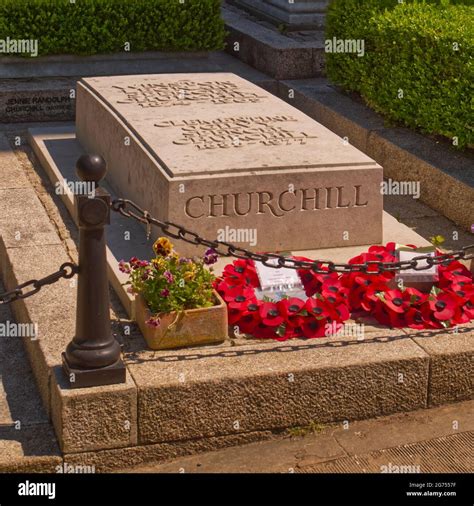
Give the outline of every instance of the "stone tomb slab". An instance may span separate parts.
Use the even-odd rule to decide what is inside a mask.
[[[293,107],[253,84],[230,73],[176,74],[87,78],[79,81],[77,96],[77,138],[86,150],[103,155],[109,165],[108,180],[118,195],[131,199],[160,219],[180,224],[208,238],[232,242],[261,251],[304,249],[377,243],[382,240],[382,196],[380,190],[383,170],[377,163],[330,131]]]

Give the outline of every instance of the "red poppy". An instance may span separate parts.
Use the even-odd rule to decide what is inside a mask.
[[[350,318],[350,313],[349,309],[346,304],[342,303],[333,308],[333,314],[336,313],[336,317],[332,316],[333,321],[344,321]]]
[[[463,307],[463,310],[469,319],[469,320],[474,319],[474,295],[471,295],[469,299],[465,303]]]
[[[304,314],[300,314],[305,308],[305,302],[298,298],[281,299],[277,304],[278,308],[282,315],[291,327],[295,328],[300,326],[304,321]]]
[[[245,287],[238,287],[232,287],[223,292],[222,296],[228,305],[232,309],[236,309],[241,310],[251,301],[255,300],[255,293],[253,288],[249,286]]]
[[[325,326],[327,321],[324,319],[319,320],[314,317],[309,317],[311,318],[307,318],[302,326],[302,330],[303,336],[307,338],[324,337],[326,332]]]
[[[466,283],[472,283],[472,275],[468,269],[464,265],[458,261],[453,261],[446,266],[442,265],[438,265],[438,271],[440,279],[440,283],[444,285],[449,284],[454,282],[458,282],[462,281]]]
[[[350,306],[353,310],[362,309],[365,311],[370,312],[374,307],[377,300],[378,300],[377,293],[384,292],[388,289],[386,282],[378,276],[369,276],[360,279],[363,280],[363,284],[357,284],[352,287],[349,293]]]
[[[248,304],[240,314],[240,319],[239,326],[241,331],[245,333],[252,334],[257,326],[262,322],[259,310],[261,303],[260,301],[256,301]]]
[[[383,324],[381,325],[391,326],[390,311],[389,307],[385,304],[379,299],[378,299],[375,304],[373,309],[371,313],[379,323]]]
[[[308,312],[313,315],[317,319],[323,319],[327,318],[327,316],[329,309],[328,305],[325,301],[317,297],[313,297],[308,299],[305,303],[305,307]]]
[[[432,297],[429,301],[429,305],[430,309],[433,313],[434,318],[441,321],[445,321],[449,320],[454,317],[456,310],[458,306],[458,301],[456,297],[451,294],[447,293],[441,293],[436,297]]]
[[[236,323],[240,322],[242,316],[242,312],[240,310],[228,308],[228,324],[231,325],[238,324]]]
[[[425,294],[414,288],[408,287],[403,292],[403,298],[406,302],[412,306],[420,306],[427,300],[428,296]]]
[[[277,304],[270,302],[264,302],[260,307],[259,312],[260,310],[260,315],[262,319],[262,323],[268,326],[273,327],[281,325],[285,321],[281,313]]]
[[[253,329],[252,334],[254,337],[266,339],[275,339],[279,337],[276,333],[276,327],[272,326],[269,326],[262,322],[261,322]]]
[[[230,283],[234,285],[244,285],[259,286],[258,277],[256,273],[255,268],[251,262],[243,259],[239,259],[231,264],[226,265],[223,271],[222,277]]]
[[[399,290],[388,290],[381,296],[381,300],[387,305],[390,310],[399,313],[404,313],[408,309],[409,303],[405,300],[401,291]]]
[[[421,310],[425,324],[425,328],[443,328],[443,326],[439,320],[434,317],[433,312],[430,307],[429,301],[426,302],[426,303],[421,306]]]
[[[393,311],[389,311],[389,318],[390,322],[389,326],[392,328],[402,328],[406,327],[406,313],[398,313]]]
[[[424,329],[426,326],[425,318],[422,312],[419,308],[412,307],[406,312],[405,317],[406,323],[409,328],[418,329]]]

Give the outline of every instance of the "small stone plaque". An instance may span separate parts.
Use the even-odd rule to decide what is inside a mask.
[[[183,225],[205,237],[229,242],[258,251],[297,250],[376,243],[382,240],[382,196],[380,190],[382,167],[336,135],[292,106],[253,84],[230,73],[205,73],[87,78],[80,81],[77,93],[77,137],[86,150],[103,156],[108,164],[108,180],[118,194],[134,201],[160,219]],[[181,242],[177,246],[182,253],[196,253],[196,248]]]

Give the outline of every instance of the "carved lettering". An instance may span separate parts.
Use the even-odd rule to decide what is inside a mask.
[[[295,193],[288,190],[286,190],[279,195],[278,200],[278,205],[281,210],[285,212],[289,212],[295,209],[296,208],[296,204],[293,204],[293,206],[288,208],[285,208],[283,204],[283,200],[284,196],[288,194],[294,197],[295,195]]]
[[[318,210],[320,209],[319,205],[320,199],[320,191],[319,187],[314,189],[303,189],[301,190],[302,194],[302,203],[301,210],[308,210],[307,206],[307,202],[313,202],[313,209],[311,210]],[[312,191],[314,192],[314,196],[308,196],[308,191]]]
[[[185,211],[186,215],[192,218],[200,218],[204,216],[204,211],[200,214],[191,214],[190,208],[193,201],[196,200],[200,200],[202,204],[203,202],[204,204],[204,197],[202,196],[195,196],[187,200],[185,207]]]
[[[276,217],[280,217],[284,214],[278,214],[272,204],[273,198],[273,194],[270,192],[264,191],[262,192],[257,192],[258,198],[258,210],[257,214],[265,214],[265,209],[269,209],[272,215]]]
[[[182,106],[187,106],[193,104],[226,104],[257,103],[266,97],[256,93],[242,90],[237,84],[229,81],[219,81],[197,82],[186,80],[181,80],[176,82],[166,83],[143,83],[124,87],[118,86],[113,87],[122,91],[125,96],[123,100],[120,100],[116,103],[123,104],[135,104],[143,108]]]
[[[342,203],[343,197],[343,187],[336,187],[337,193],[337,207],[340,208],[348,208],[350,205],[350,203],[344,204]]]
[[[235,215],[240,216],[245,216],[249,214],[251,209],[252,203],[252,194],[251,192],[247,192],[247,197],[246,210],[242,212],[240,205],[240,200],[241,194],[237,193],[232,194],[233,198],[233,210]]]
[[[365,207],[368,205],[368,201],[364,202],[366,203],[362,203],[360,202],[361,196],[360,198],[361,185],[356,185],[354,186],[355,190],[355,207]]]
[[[220,216],[224,217],[225,216],[229,216],[227,210],[228,212],[227,205],[227,199],[230,195],[226,194],[220,195],[222,196],[216,195],[209,195],[209,216],[213,217]],[[221,209],[221,213],[218,213],[217,209]],[[216,200],[220,197],[221,199],[220,201]]]
[[[177,145],[192,145],[201,150],[206,150],[220,148],[240,148],[247,145],[263,145],[267,146],[288,145],[296,143],[306,144],[307,140],[317,137],[303,132],[294,132],[281,123],[298,122],[295,118],[288,116],[243,116],[239,117],[220,118],[212,120],[201,120],[197,119],[177,121],[162,121],[154,125],[159,128],[180,127],[182,136],[172,142]]]
[[[340,209],[347,209],[368,206],[368,200],[363,202],[361,196],[363,185],[346,186],[303,188],[290,190],[286,189],[277,194],[270,191],[261,191],[241,193],[203,195],[190,197],[185,203],[185,215],[193,219],[206,218],[218,218],[236,216],[240,217],[252,215],[270,214],[275,217],[281,217],[288,213],[297,212],[319,211],[323,212],[327,210],[336,211]]]

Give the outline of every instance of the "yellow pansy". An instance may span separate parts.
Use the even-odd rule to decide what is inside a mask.
[[[153,246],[154,253],[158,256],[169,256],[173,249],[173,245],[170,240],[165,237],[159,237]]]

